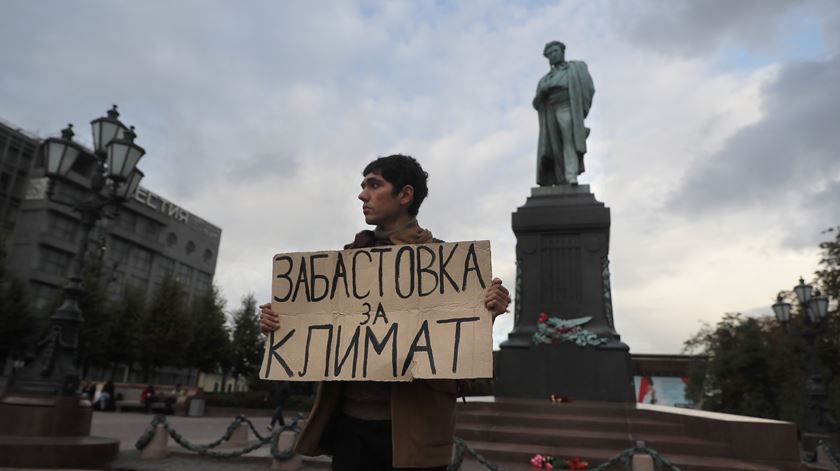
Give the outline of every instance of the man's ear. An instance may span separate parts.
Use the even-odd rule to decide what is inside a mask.
[[[412,185],[405,185],[398,194],[398,199],[401,205],[408,206],[410,205],[414,198],[414,189]]]

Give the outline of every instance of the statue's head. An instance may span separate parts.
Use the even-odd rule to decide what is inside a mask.
[[[543,55],[549,60],[550,64],[555,65],[561,63],[565,60],[565,53],[566,45],[559,41],[551,41],[546,44],[544,48]]]

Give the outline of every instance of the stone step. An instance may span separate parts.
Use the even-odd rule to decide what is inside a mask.
[[[672,434],[676,435],[684,433],[684,425],[675,423],[649,419],[635,418],[574,415],[564,417],[546,414],[485,411],[473,411],[459,410],[457,416],[458,423],[490,425],[509,425],[513,424],[532,427],[602,431],[631,432],[639,432],[661,434]]]
[[[494,463],[503,471],[533,471],[529,460],[536,454],[550,455],[562,459],[577,457],[588,462],[590,469],[609,460],[625,449],[584,448],[571,446],[549,446],[533,444],[515,444],[469,440],[466,442],[480,454]],[[655,447],[651,446],[672,463],[684,471],[726,471],[730,470],[757,471],[791,471],[799,469],[799,462],[766,464],[743,461],[729,458],[697,456],[669,453],[664,453]],[[488,469],[470,457],[468,452],[460,471],[477,471]],[[617,470],[624,469],[620,463],[611,468]]]
[[[704,456],[726,456],[731,451],[725,443],[687,437],[682,435],[660,435],[649,433],[635,433],[530,427],[518,425],[505,425],[457,424],[456,435],[469,442],[471,440],[512,444],[528,444],[532,445],[576,447],[619,451],[632,446],[637,441],[644,441],[651,447],[663,453],[674,453]]]
[[[458,410],[469,411],[491,411],[515,413],[521,413],[544,414],[556,416],[570,416],[577,415],[607,417],[625,417],[634,415],[638,412],[634,403],[625,404],[620,403],[586,402],[552,403],[547,399],[543,401],[523,399],[496,398],[492,400],[479,398],[473,399],[469,398],[467,403],[458,403]]]

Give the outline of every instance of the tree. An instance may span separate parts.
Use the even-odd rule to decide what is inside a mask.
[[[814,327],[805,322],[806,314],[792,292],[781,293],[793,307],[791,319],[787,326],[781,327],[776,320],[768,316],[749,318],[736,314],[727,314],[714,328],[707,325],[685,343],[685,352],[698,354],[698,359],[690,366],[688,392],[689,397],[705,409],[793,421],[803,426],[807,417],[809,401],[806,385],[811,369],[810,362],[812,351],[816,353],[818,368],[829,394],[829,406],[835,420],[840,416],[840,318],[837,307],[840,296],[840,231],[830,230],[835,239],[820,244],[822,251],[820,268],[816,273],[816,284],[830,300],[831,310],[827,319],[819,326],[820,332],[813,347],[801,333]]]
[[[143,294],[134,288],[127,287],[120,299],[110,305],[110,320],[108,324],[107,335],[102,341],[109,366],[113,367],[120,363],[128,365],[132,365],[139,360],[142,340],[141,336],[145,305]]]
[[[32,342],[33,338],[40,329],[39,323],[34,314],[30,302],[29,293],[25,283],[9,274],[6,270],[6,243],[4,239],[0,239],[0,369],[5,364],[5,360],[9,355],[13,356],[22,353]]]
[[[152,302],[148,307],[141,322],[140,334],[139,355],[144,372],[144,381],[149,381],[155,368],[166,365],[173,366],[185,366],[188,362],[185,358],[186,346],[189,342],[190,329],[187,316],[184,291],[180,284],[168,273],[154,293]]]
[[[110,276],[104,269],[104,263],[102,257],[88,253],[85,260],[82,284],[84,289],[79,298],[79,305],[84,321],[81,329],[79,341],[79,357],[83,376],[87,376],[88,367],[94,365],[103,367],[111,363],[108,354],[107,340],[111,329],[110,323],[111,319],[106,292]]]
[[[205,293],[196,297],[191,305],[190,322],[192,332],[191,341],[187,348],[187,356],[190,362],[189,366],[205,371],[216,371],[220,369],[224,371],[230,368],[233,356],[230,334],[226,324],[227,319],[224,310],[226,302],[219,292],[218,288],[214,286]]]
[[[242,298],[241,308],[233,314],[233,333],[232,337],[233,351],[233,363],[232,372],[236,375],[249,377],[257,373],[261,364],[263,347],[263,343],[259,329],[259,317],[257,309],[257,302],[252,292]]]

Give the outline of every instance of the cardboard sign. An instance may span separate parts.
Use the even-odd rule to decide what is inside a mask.
[[[492,315],[484,306],[484,293],[491,280],[490,241],[465,242],[385,246],[351,250],[278,254],[273,259],[272,310],[279,315],[279,329],[268,335],[260,375],[262,379],[299,381],[343,380],[409,381],[415,378],[467,378],[492,377]]]

